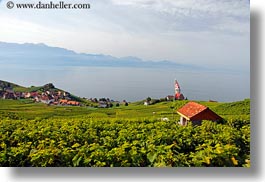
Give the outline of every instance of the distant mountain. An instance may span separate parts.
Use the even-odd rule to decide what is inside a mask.
[[[125,57],[119,58],[107,55],[99,54],[93,54],[77,53],[71,50],[66,49],[57,47],[53,47],[42,44],[35,44],[27,43],[21,44],[0,42],[0,64],[6,64],[4,63],[13,64],[20,65],[20,64],[32,66],[32,65],[39,66],[93,66],[116,67],[132,67],[155,68],[168,68],[191,69],[202,69],[204,68],[192,65],[180,64],[174,62],[168,61],[145,61],[139,58],[135,57]]]

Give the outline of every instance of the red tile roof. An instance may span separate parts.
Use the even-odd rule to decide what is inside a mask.
[[[179,109],[178,112],[185,116],[189,118],[191,118],[196,115],[207,109],[207,107],[202,105],[195,102],[190,102],[188,103]]]
[[[218,120],[222,119],[221,117],[212,111],[207,107],[202,105],[195,102],[190,102],[188,103],[182,107],[177,111],[180,115],[184,116],[190,120]]]
[[[80,103],[76,101],[68,101],[67,104],[72,105],[79,105]]]
[[[58,102],[63,103],[67,103],[68,101],[69,100],[64,100],[62,99]]]

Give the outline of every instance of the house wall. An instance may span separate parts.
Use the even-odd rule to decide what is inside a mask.
[[[202,121],[200,120],[194,120],[192,121],[188,120],[185,118],[181,116],[180,119],[180,120],[179,124],[183,126],[185,126],[189,123],[187,122],[192,122],[193,125],[201,125]]]
[[[191,118],[190,119],[190,120],[195,121],[207,120],[216,121],[222,119],[222,118],[215,113],[209,109],[206,109],[206,110],[198,114]]]
[[[196,120],[191,122],[193,123],[191,124],[196,125],[201,125],[202,121],[200,120]]]
[[[181,116],[180,119],[180,125],[185,126],[186,126],[188,121],[186,120],[187,119]]]

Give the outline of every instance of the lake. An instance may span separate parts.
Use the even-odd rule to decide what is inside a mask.
[[[81,97],[94,98],[101,98],[103,97],[121,101],[123,100],[132,101],[142,100],[148,97],[155,98],[163,98],[174,93],[174,80],[177,79],[184,95],[186,97],[191,100],[214,100],[222,102],[242,100],[246,98],[250,98],[250,73],[239,73],[223,71],[214,72],[210,71],[183,70],[171,69],[132,68],[110,67],[32,67],[20,65],[5,65],[0,67],[0,79],[18,84],[27,87],[32,85],[37,86],[43,85],[47,83],[52,83],[58,88],[68,91],[73,94]]]

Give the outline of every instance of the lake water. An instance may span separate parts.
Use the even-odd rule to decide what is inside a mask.
[[[6,65],[0,67],[0,80],[9,81],[24,86],[39,86],[48,83],[52,83],[58,88],[60,88],[81,97],[94,98],[100,98],[104,97],[120,101],[123,100],[132,101],[143,100],[149,96],[152,98],[162,98],[174,94],[174,79],[178,80],[184,96],[191,100],[216,100],[221,102],[242,100],[250,97],[250,74],[222,72],[198,71],[191,71],[168,69],[131,68],[97,67],[39,67],[31,67],[19,65]]]

